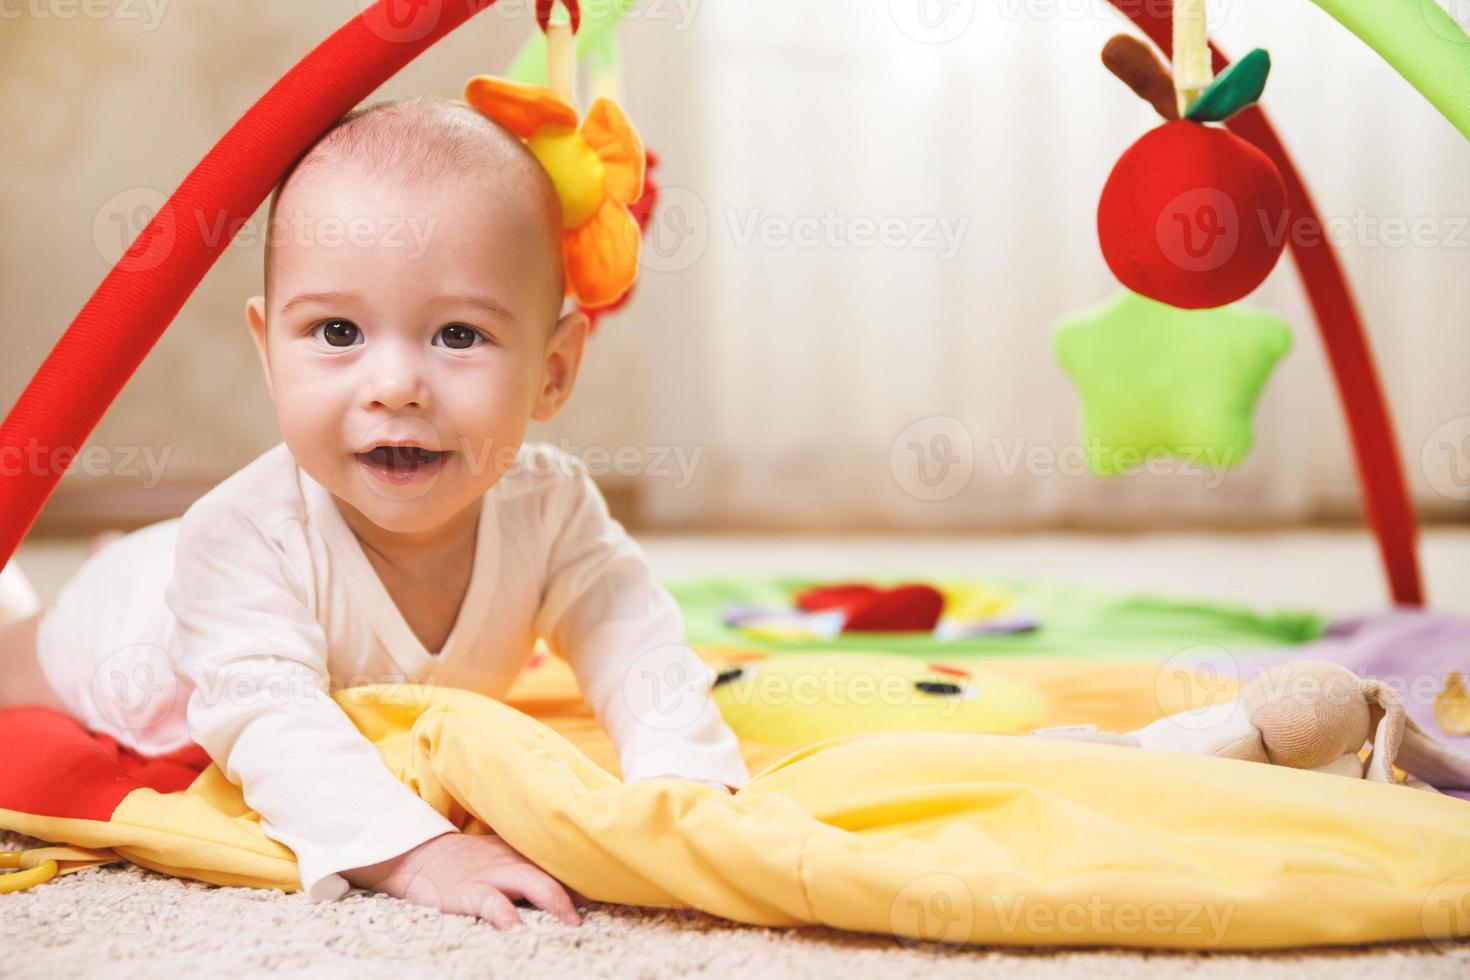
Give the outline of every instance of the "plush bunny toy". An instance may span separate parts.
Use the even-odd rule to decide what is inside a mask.
[[[1381,681],[1364,679],[1338,664],[1303,659],[1273,667],[1245,686],[1233,702],[1172,715],[1124,735],[1062,729],[1036,732],[1038,736],[1096,741],[1166,751],[1211,755],[1345,775],[1386,783],[1397,782],[1395,764],[1407,774],[1403,784],[1427,790],[1470,789],[1470,756],[1431,737],[1407,716],[1401,696]],[[1369,740],[1373,749],[1365,762],[1358,753]]]

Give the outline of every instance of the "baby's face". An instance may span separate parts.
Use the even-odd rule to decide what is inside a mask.
[[[571,390],[585,337],[585,318],[572,313],[558,323],[553,268],[536,241],[545,241],[545,215],[509,191],[494,193],[458,179],[407,188],[365,177],[349,164],[335,164],[294,177],[277,203],[269,300],[253,298],[247,312],[263,358],[284,439],[298,463],[335,496],[384,530],[412,534],[439,528],[479,499],[513,463],[531,417],[549,418]],[[420,447],[394,450],[384,444]]]

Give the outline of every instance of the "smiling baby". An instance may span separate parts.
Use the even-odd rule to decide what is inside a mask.
[[[572,393],[589,328],[582,312],[564,313],[560,202],[548,175],[520,141],[467,105],[438,99],[379,103],[348,115],[303,155],[272,196],[264,294],[249,300],[246,312],[284,439],[198,500],[182,517],[143,528],[96,551],[48,609],[0,634],[0,704],[47,703],[149,755],[198,743],[243,792],[266,834],[293,850],[304,887],[317,900],[337,898],[354,884],[514,928],[519,898],[575,923],[578,916],[564,888],[494,835],[465,835],[394,776],[329,695],[341,687],[405,680],[503,695],[541,638],[573,667],[584,695],[617,748],[625,780],[672,776],[736,788],[749,779],[734,737],[708,696],[714,673],[687,647],[680,613],[575,456],[524,439],[530,419],[551,420]],[[645,693],[650,676],[677,689]]]

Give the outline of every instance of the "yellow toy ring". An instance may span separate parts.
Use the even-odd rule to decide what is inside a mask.
[[[58,871],[57,861],[48,859],[34,867],[8,874],[0,874],[0,894],[20,891],[45,882],[55,877]],[[0,853],[0,868],[22,868],[23,851],[6,851]]]

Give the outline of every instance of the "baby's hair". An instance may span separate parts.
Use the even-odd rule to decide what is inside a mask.
[[[516,136],[466,103],[435,97],[417,97],[376,102],[350,111],[294,161],[271,194],[268,210],[264,268],[265,290],[269,297],[272,262],[271,239],[275,231],[278,201],[296,175],[345,161],[359,168],[367,178],[397,180],[400,186],[476,174],[488,175],[483,185],[486,193],[532,194],[535,206],[545,214],[552,258],[555,309],[559,314],[566,285],[561,257],[561,205],[553,182],[532,153]]]

